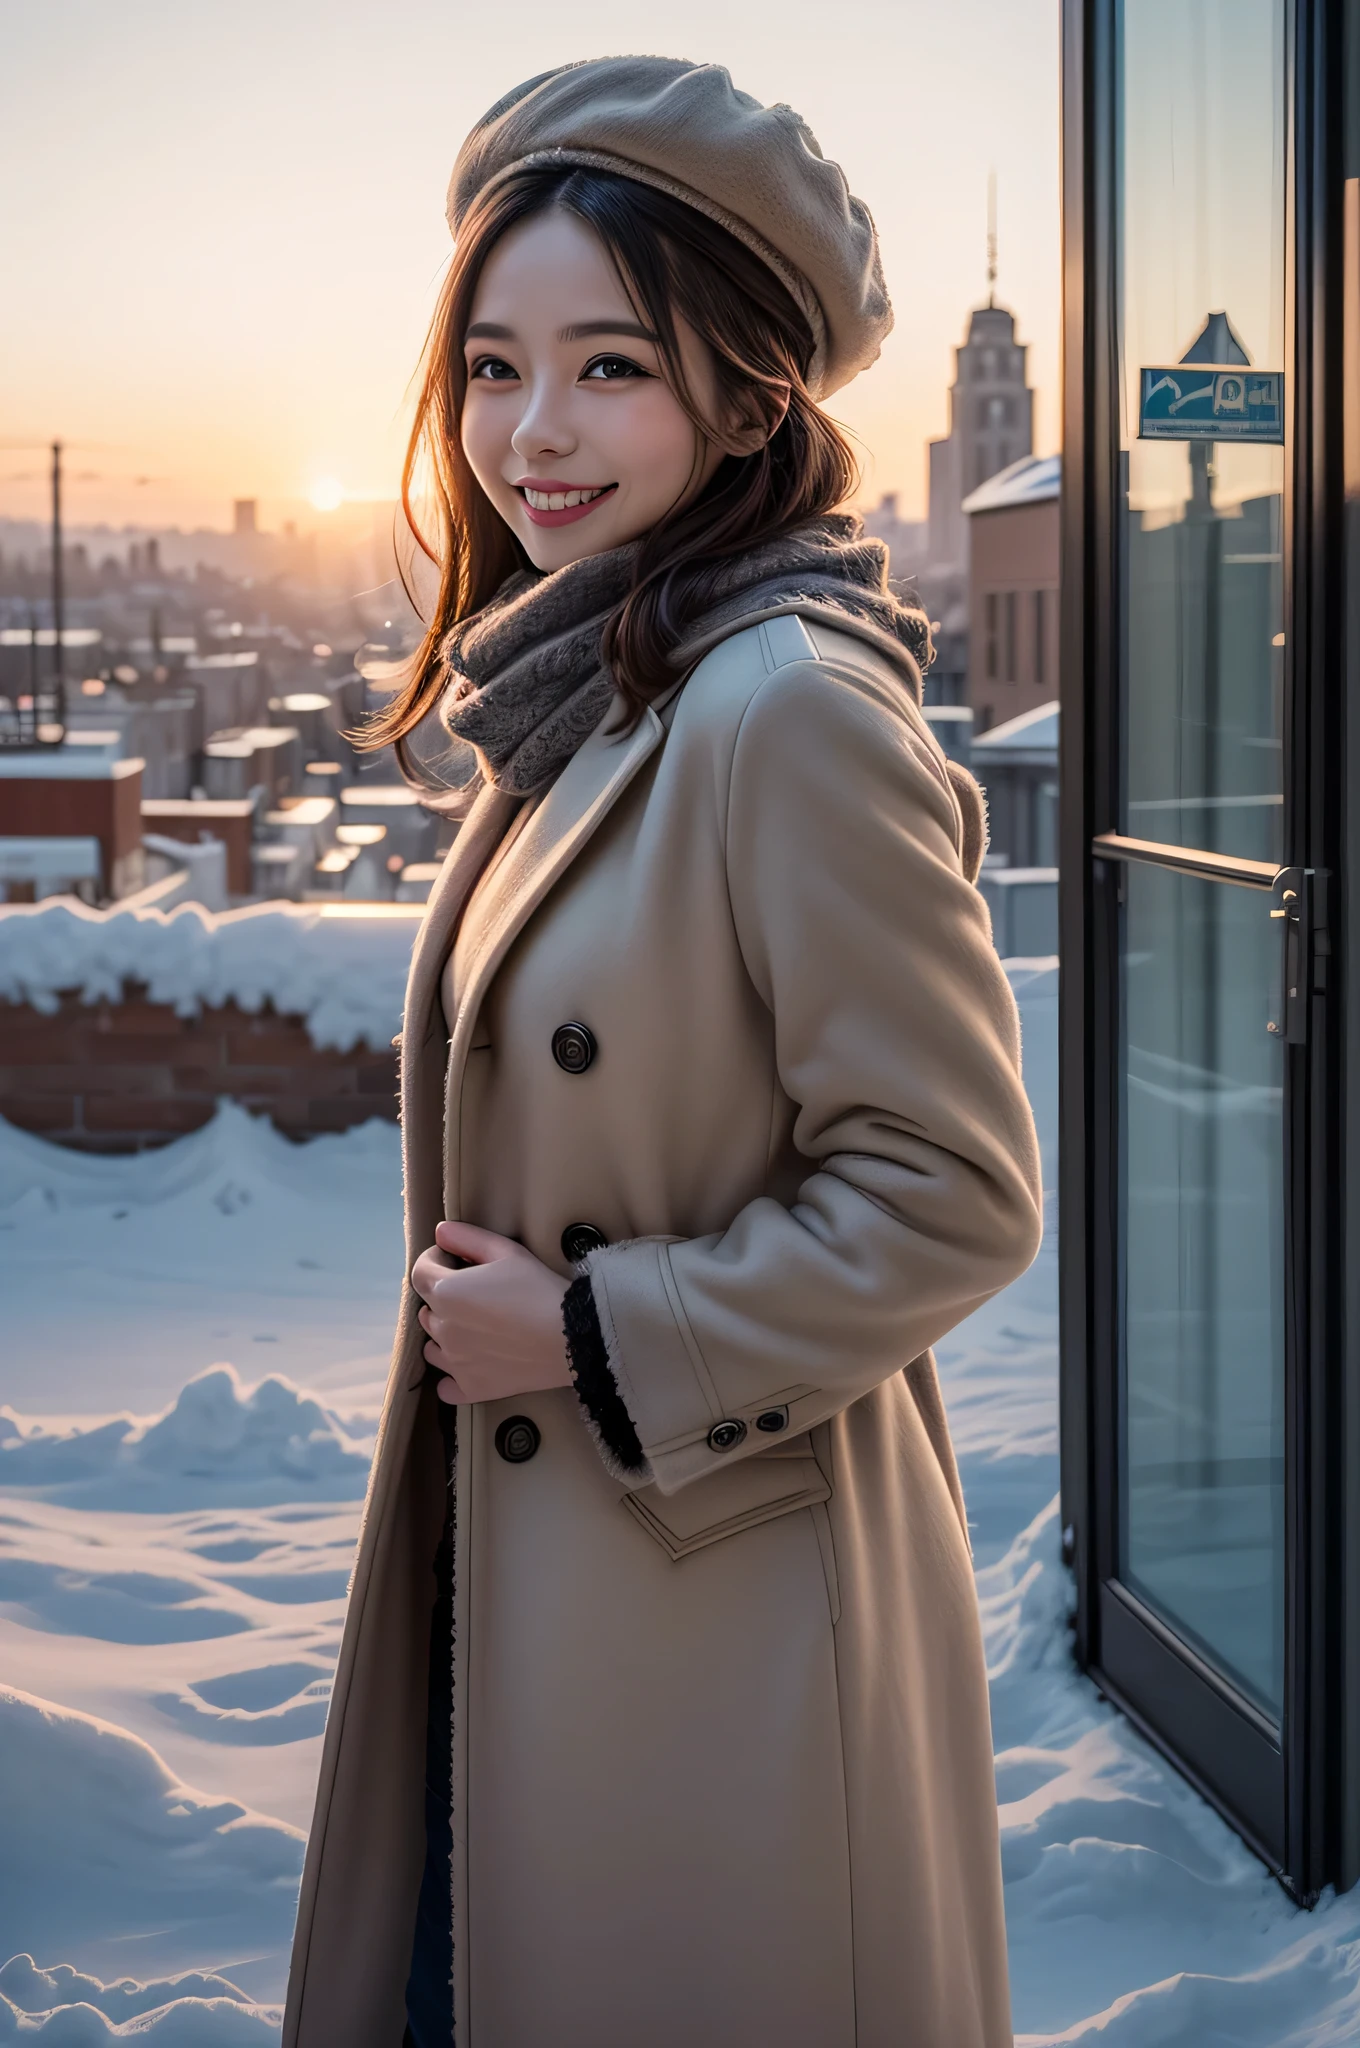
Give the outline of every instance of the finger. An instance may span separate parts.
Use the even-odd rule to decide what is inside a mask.
[[[475,1264],[482,1264],[519,1253],[524,1249],[513,1240],[471,1224],[445,1220],[437,1224],[436,1243],[441,1251],[466,1259]]]
[[[467,1398],[453,1376],[445,1374],[437,1383],[437,1396],[443,1402],[450,1405],[462,1405],[466,1403]]]
[[[414,1291],[424,1300],[429,1301],[439,1278],[449,1270],[443,1256],[433,1247],[419,1254],[411,1270],[411,1284]]]
[[[428,1336],[432,1334],[430,1318],[431,1312],[428,1306],[424,1306],[418,1311],[417,1320]]]
[[[433,1366],[441,1372],[447,1372],[450,1368],[450,1361],[437,1341],[432,1339],[423,1346],[423,1355],[427,1363]]]
[[[446,1282],[465,1265],[466,1261],[455,1258],[433,1245],[419,1255],[411,1270],[411,1286],[424,1300],[431,1300],[442,1282]]]

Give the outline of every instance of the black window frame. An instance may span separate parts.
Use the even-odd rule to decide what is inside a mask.
[[[1346,748],[1342,533],[1342,137],[1344,12],[1360,0],[1294,0],[1287,13],[1288,387],[1294,398],[1286,448],[1285,863],[1312,870],[1322,936],[1306,1044],[1286,1047],[1285,1172],[1286,1643],[1284,1712],[1279,1734],[1118,1581],[1118,1394],[1121,1345],[1118,1190],[1118,986],[1122,877],[1130,858],[1195,869],[1195,857],[1119,835],[1119,647],[1115,55],[1119,0],[1062,0],[1063,462],[1058,664],[1062,716],[1060,854],[1061,1014],[1060,1159],[1061,1440],[1063,1547],[1076,1578],[1075,1651],[1080,1665],[1239,1830],[1299,1900],[1360,1876],[1360,1758],[1345,1740],[1360,1708],[1360,1601],[1353,1590],[1349,1646],[1343,1556],[1360,1548],[1345,1446],[1360,1430],[1347,1388],[1344,1271],[1360,1253],[1360,1227],[1347,1234],[1343,1142],[1344,913],[1351,902],[1343,840]],[[1218,878],[1268,886],[1268,871]]]

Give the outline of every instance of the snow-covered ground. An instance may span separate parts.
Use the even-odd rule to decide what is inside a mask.
[[[400,1263],[398,1137],[381,1124],[299,1148],[227,1108],[209,1128],[158,1153],[124,1160],[77,1158],[0,1125],[0,1913],[0,2041],[91,2048],[129,2037],[163,2048],[267,2048],[275,2042],[302,1846]],[[1091,2043],[1103,2048],[1316,2048],[1360,2040],[1360,1897],[1299,1914],[1224,1826],[1097,1696],[1069,1663],[1056,1503],[1056,1220],[1033,1271],[952,1336],[941,1357],[974,1530],[993,1696],[1018,2044]],[[1056,1129],[1056,974],[1050,963],[1010,963],[1026,1026],[1027,1077],[1052,1171]]]

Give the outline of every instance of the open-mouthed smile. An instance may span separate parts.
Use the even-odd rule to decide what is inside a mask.
[[[618,487],[614,484],[600,487],[569,486],[552,480],[535,480],[514,485],[521,496],[531,521],[538,526],[552,527],[564,525],[584,517],[604,500],[612,496]]]

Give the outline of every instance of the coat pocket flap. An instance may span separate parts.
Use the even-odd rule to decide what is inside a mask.
[[[624,1495],[624,1505],[674,1560],[764,1522],[830,1499],[831,1488],[813,1455],[783,1455],[763,1454],[748,1458],[726,1470],[713,1473],[665,1497],[652,1485]]]

